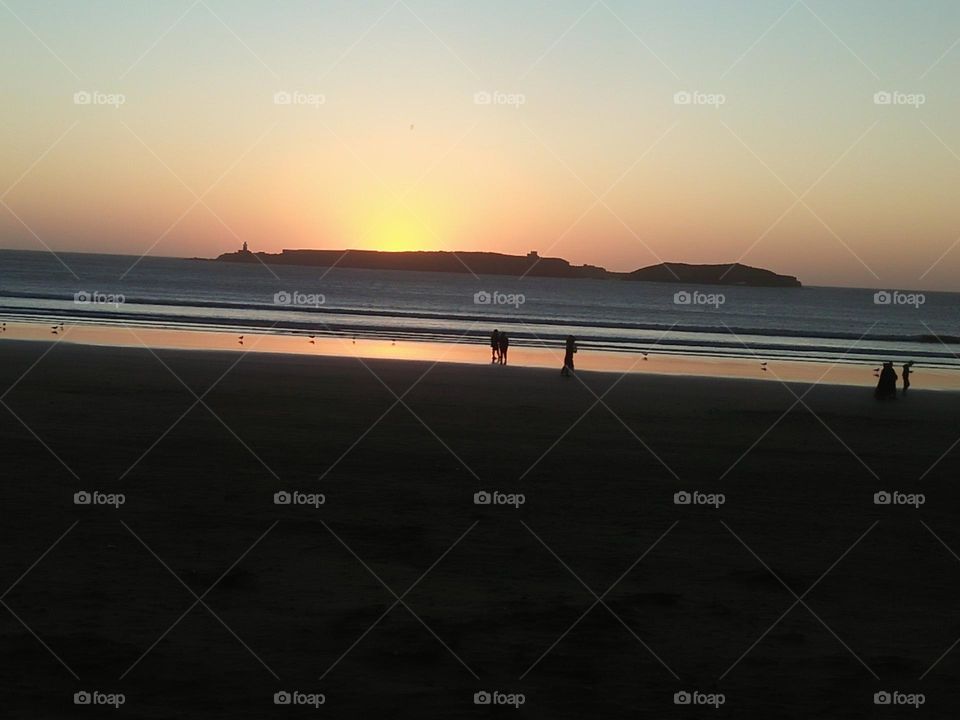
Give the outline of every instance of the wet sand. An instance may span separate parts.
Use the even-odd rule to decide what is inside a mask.
[[[75,717],[74,691],[123,692],[127,700],[115,717],[274,717],[288,714],[272,704],[277,690],[325,693],[324,714],[340,717],[475,717],[492,711],[472,704],[477,690],[525,694],[522,713],[538,717],[687,717],[715,711],[673,705],[677,690],[724,693],[719,717],[872,717],[879,689],[925,693],[927,712],[959,702],[960,649],[929,669],[960,635],[960,563],[942,543],[960,553],[958,471],[960,467],[960,396],[914,388],[908,398],[880,405],[864,387],[639,374],[584,373],[564,381],[555,370],[413,361],[100,347],[0,340],[0,446],[3,454],[1,591],[0,628],[4,708],[11,717]],[[875,491],[924,493],[923,507],[874,505]],[[122,507],[74,505],[74,492],[123,493]],[[274,492],[323,493],[323,506],[276,506]],[[676,491],[724,494],[720,508],[674,504]],[[521,507],[473,504],[479,490],[525,496]]]
[[[180,329],[94,323],[66,325],[53,336],[50,324],[18,321],[9,324],[1,338],[9,340],[57,341],[74,344],[177,350],[219,350],[241,354],[250,352],[333,357],[356,357],[364,359],[438,361],[475,365],[489,357],[488,339],[444,343],[395,339],[353,337],[349,335],[312,336],[302,333]],[[778,383],[782,381],[872,387],[877,383],[876,372],[884,358],[856,357],[854,342],[839,361],[802,360],[791,357],[761,357],[744,349],[735,354],[720,356],[671,351],[652,342],[646,349],[633,352],[600,351],[586,343],[579,344],[583,351],[578,357],[578,368],[595,372],[628,373],[755,379]],[[525,340],[518,343],[515,339],[509,353],[512,365],[557,369],[563,362],[563,346]],[[917,388],[960,391],[960,371],[952,368],[926,366],[921,358],[914,367],[914,382]],[[662,345],[669,345],[669,335],[661,336]]]

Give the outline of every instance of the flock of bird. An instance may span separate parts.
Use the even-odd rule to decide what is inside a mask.
[[[51,327],[51,334],[58,335],[64,332],[64,325],[62,322]],[[767,361],[760,361],[761,370],[765,373],[768,369]],[[6,332],[8,323],[4,322],[0,324],[0,333]],[[309,335],[308,340],[309,344],[316,344],[316,335]],[[238,335],[238,344],[244,345],[245,335]],[[879,377],[880,368],[873,368],[874,377]],[[641,353],[644,361],[650,360],[646,351]],[[356,336],[352,336],[352,343],[356,345]],[[391,344],[396,346],[396,340],[392,340]]]
[[[316,335],[309,335],[309,344],[316,344]],[[244,343],[245,335],[238,335],[238,344],[243,345]],[[356,337],[355,334],[352,338],[352,343],[356,345]],[[393,339],[392,343],[394,346],[397,342]],[[6,324],[3,324],[4,330]],[[62,329],[62,323],[61,326]]]
[[[64,327],[63,323],[60,323],[51,327],[51,334],[57,335],[64,332]],[[0,333],[5,333],[7,330],[7,323],[3,321],[0,325]]]

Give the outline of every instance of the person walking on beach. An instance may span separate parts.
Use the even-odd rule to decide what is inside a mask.
[[[499,359],[499,338],[500,334],[498,329],[495,329],[492,334],[490,339],[490,343],[492,354],[491,359],[491,363],[497,363]]]
[[[507,365],[507,357],[509,346],[509,337],[504,331],[499,334],[498,342],[500,361],[501,365]]]
[[[892,362],[884,362],[879,377],[879,381],[875,391],[875,397],[879,400],[887,400],[896,398],[896,393],[897,375],[894,369]]]
[[[571,335],[567,335],[566,344],[565,355],[561,371],[561,375],[566,377],[571,375],[574,370],[574,355],[577,351],[576,338]]]
[[[902,366],[902,375],[903,387],[902,394],[905,395],[910,386],[910,376],[912,372],[911,368],[913,364],[913,361],[909,361]]]

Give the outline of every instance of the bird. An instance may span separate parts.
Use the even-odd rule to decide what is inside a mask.
[[[648,353],[644,352],[642,354],[644,361],[647,361],[648,359]]]
[[[396,341],[394,338],[392,341],[392,345],[396,345]]]
[[[244,340],[244,336],[242,335],[240,336],[239,337],[239,341],[238,339],[239,344],[243,344]]]
[[[763,361],[760,363],[762,371],[767,371],[767,362],[765,361]]]
[[[311,344],[315,344],[315,336],[312,335],[308,337],[310,338],[309,342]]]

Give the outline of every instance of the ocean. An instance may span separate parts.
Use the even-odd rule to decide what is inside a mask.
[[[894,288],[866,289],[820,287],[768,288],[687,285],[606,280],[530,278],[433,273],[221,263],[203,260],[90,254],[0,251],[0,316],[5,321],[57,322],[231,332],[331,335],[413,341],[485,343],[494,327],[510,334],[512,346],[560,345],[572,333],[582,348],[621,353],[683,354],[697,356],[805,360],[832,363],[916,362],[928,367],[960,368],[960,294],[937,292],[913,293]]]

